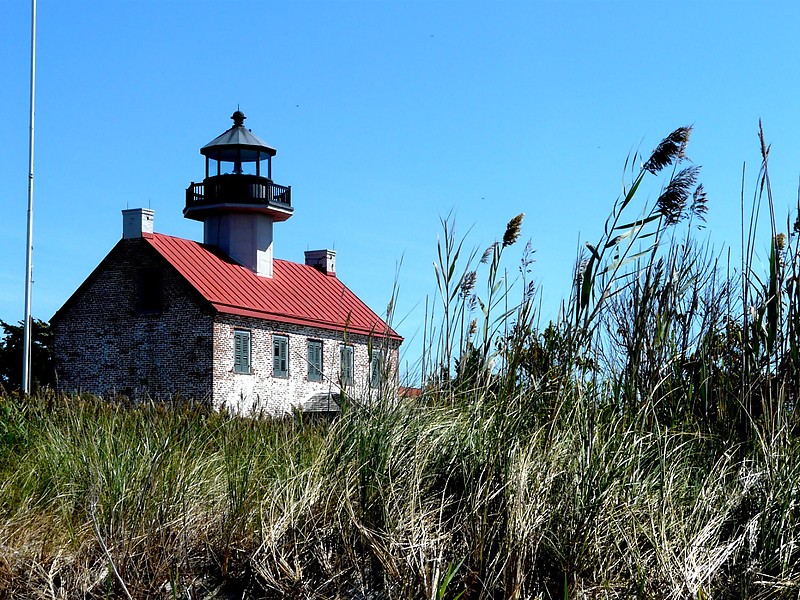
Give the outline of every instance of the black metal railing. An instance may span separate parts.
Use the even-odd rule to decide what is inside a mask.
[[[220,175],[207,178],[203,183],[193,183],[186,189],[186,208],[223,203],[277,205],[283,208],[291,208],[291,186],[282,186],[274,183],[268,179],[253,175]]]

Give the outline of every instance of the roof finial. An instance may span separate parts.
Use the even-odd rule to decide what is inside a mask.
[[[234,122],[234,126],[242,126],[244,121],[246,117],[238,108],[237,104],[237,111],[232,114],[231,118]]]

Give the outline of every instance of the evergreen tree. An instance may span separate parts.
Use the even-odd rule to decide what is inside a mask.
[[[0,328],[2,328],[2,339],[0,339],[0,386],[8,391],[22,389],[22,371],[24,326],[21,320],[18,325],[12,325],[0,320]],[[31,357],[31,389],[35,390],[47,386],[55,386],[55,372],[53,354],[53,338],[49,323],[33,318]]]

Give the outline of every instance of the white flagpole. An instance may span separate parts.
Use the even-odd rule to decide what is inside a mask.
[[[24,333],[23,346],[23,394],[30,394],[31,382],[31,351],[32,335],[31,302],[33,230],[33,196],[34,174],[34,123],[35,69],[36,27],[36,0],[31,0],[32,13],[31,26],[31,64],[30,87],[30,118],[29,141],[29,167],[28,190],[27,229],[26,265]]]

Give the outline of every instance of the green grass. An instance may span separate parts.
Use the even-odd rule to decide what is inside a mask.
[[[425,346],[437,350],[423,358],[424,390],[421,399],[396,401],[388,397],[352,406],[333,424],[227,416],[191,406],[127,405],[86,397],[0,396],[0,598],[796,598],[800,592],[800,455],[797,411],[800,316],[798,282],[800,226],[788,218],[786,233],[777,231],[765,152],[744,240],[742,266],[732,266],[692,238],[706,206],[695,170],[680,169],[689,131],[682,129],[669,136],[650,158],[630,157],[630,179],[597,238],[577,261],[575,284],[566,296],[560,316],[542,327],[531,277],[531,250],[525,251],[517,283],[512,282],[502,256],[518,238],[523,217],[513,218],[501,240],[481,252],[455,236],[452,221],[445,220]],[[765,204],[771,214],[764,273],[758,271],[755,218]],[[660,191],[652,207],[638,200],[650,184]]]

